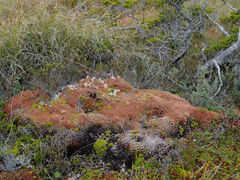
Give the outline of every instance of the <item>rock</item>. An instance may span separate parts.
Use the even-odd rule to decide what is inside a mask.
[[[64,87],[62,91],[58,93],[53,99],[49,99],[49,97],[38,91],[24,91],[11,98],[5,106],[5,111],[9,114],[19,115],[24,118],[32,119],[36,124],[40,124],[50,122],[58,126],[63,126],[69,129],[81,128],[86,128],[92,126],[100,126],[104,128],[108,128],[113,127],[119,130],[137,130],[141,129],[162,130],[169,132],[170,134],[176,131],[178,124],[185,124],[188,118],[192,117],[202,126],[204,126],[211,122],[213,119],[218,117],[218,114],[204,109],[192,106],[189,102],[178,96],[166,92],[155,90],[141,90],[135,89],[128,83],[121,78],[117,77],[111,77],[113,78],[103,80],[94,78],[89,78],[83,79],[78,83]]]
[[[157,134],[152,133],[145,131],[129,131],[126,133],[122,134],[120,138],[119,139],[120,143],[126,147],[127,147],[127,149],[134,154],[136,154],[136,153],[145,155],[145,157],[150,157],[154,155],[156,155],[160,156],[167,153],[170,148],[171,148],[172,144],[166,139],[162,138]]]

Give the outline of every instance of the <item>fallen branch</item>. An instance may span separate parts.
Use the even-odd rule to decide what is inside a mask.
[[[240,28],[239,26],[238,39],[238,40],[227,49],[223,51],[218,55],[211,60],[210,60],[201,67],[202,70],[211,69],[215,66],[215,60],[216,62],[219,66],[225,64],[227,61],[226,57],[227,57],[233,53],[235,51],[240,49]]]

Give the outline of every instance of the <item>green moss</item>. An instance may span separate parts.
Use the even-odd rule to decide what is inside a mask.
[[[113,143],[109,143],[108,146],[110,148],[111,148],[115,145]]]
[[[36,103],[31,106],[31,109],[35,109],[40,110],[43,112],[45,112],[50,108],[48,106],[44,105],[40,102]]]
[[[102,139],[97,140],[94,144],[94,149],[97,154],[101,157],[103,157],[104,154],[107,149],[107,144],[108,144],[106,140]]]
[[[47,121],[45,125],[48,127],[50,127],[54,124],[53,123],[49,121],[48,123]]]
[[[194,128],[199,128],[199,123],[195,121],[191,121],[191,125],[190,123],[191,128],[196,129]]]

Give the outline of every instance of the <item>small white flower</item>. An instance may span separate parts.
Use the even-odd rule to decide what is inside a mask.
[[[88,74],[86,78],[87,78],[88,80],[89,76]]]
[[[120,76],[117,76],[118,79],[120,79]]]
[[[113,76],[112,75],[111,79],[115,80],[117,79]]]
[[[71,90],[73,90],[77,89],[76,85],[68,85],[67,87]]]
[[[96,78],[94,77],[91,79],[91,80],[93,83]]]
[[[109,85],[105,84],[103,85],[106,90],[108,87],[108,86]]]
[[[114,89],[113,92],[110,92],[109,95],[112,96],[116,97],[117,96],[117,92],[121,91],[119,90]]]
[[[53,101],[58,99],[60,97],[61,93],[58,93],[54,95],[52,99]]]

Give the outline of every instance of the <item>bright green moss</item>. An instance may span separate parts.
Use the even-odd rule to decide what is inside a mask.
[[[107,149],[107,141],[103,139],[101,139],[97,140],[94,144],[94,149],[97,154],[101,157],[103,157],[104,154]]]
[[[47,121],[45,125],[48,127],[50,127],[54,124],[53,123],[49,121],[48,123]]]

